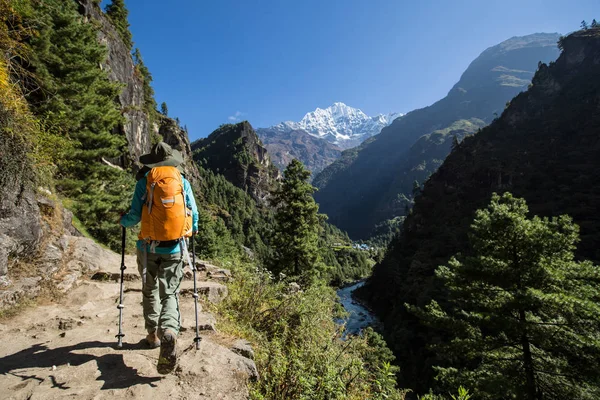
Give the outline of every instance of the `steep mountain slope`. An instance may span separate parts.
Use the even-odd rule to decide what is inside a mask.
[[[410,177],[411,159],[410,148],[420,137],[440,130],[449,129],[455,121],[477,118],[487,124],[503,110],[507,101],[526,88],[539,61],[548,62],[556,59],[558,52],[556,45],[558,34],[536,34],[512,38],[483,52],[469,67],[445,98],[428,107],[413,111],[395,121],[375,137],[365,142],[357,149],[343,155],[341,159],[327,168],[314,180],[320,190],[315,196],[322,210],[330,216],[330,221],[346,231],[353,237],[366,237],[374,226],[383,220],[396,217],[396,208],[386,205],[381,209],[380,201],[390,202],[400,194],[410,198],[410,193],[403,192],[406,185],[396,183],[406,175]]]
[[[301,130],[294,130],[289,132],[285,132],[269,129],[259,129],[257,132],[268,151],[273,162],[280,170],[284,170],[287,166],[294,158],[300,160],[312,173],[313,177],[341,156],[342,150],[337,146],[325,140],[311,135],[305,131]]]
[[[486,125],[485,121],[475,118],[467,120],[459,120],[454,122],[447,128],[436,130],[419,138],[410,148],[405,161],[401,168],[402,173],[397,175],[385,194],[381,197],[375,208],[373,215],[374,221],[384,221],[399,216],[405,216],[412,205],[416,185],[420,186],[437,170],[451,150],[452,146],[455,146],[469,134],[473,134]]]
[[[249,194],[257,201],[265,203],[268,198],[271,188],[280,175],[278,170],[272,163],[265,148],[249,122],[245,121],[234,125],[230,124],[223,125],[212,133],[206,138],[200,139],[192,143],[191,147],[194,161],[200,166],[222,175],[229,181]]]
[[[492,193],[509,191],[527,201],[532,215],[549,216],[570,214],[581,229],[581,240],[577,250],[577,257],[600,262],[600,252],[597,244],[600,240],[600,182],[597,175],[600,165],[600,29],[590,29],[572,34],[561,41],[564,51],[555,63],[540,65],[530,89],[514,98],[500,118],[477,134],[468,137],[454,149],[440,168],[432,176],[417,199],[412,213],[407,217],[401,236],[391,245],[383,262],[377,266],[363,294],[384,320],[387,338],[401,362],[402,381],[421,391],[430,383],[432,354],[425,349],[432,341],[433,332],[420,324],[405,310],[404,303],[424,306],[431,298],[443,303],[443,291],[434,278],[434,270],[459,251],[466,255],[467,231],[476,211],[488,204]]]

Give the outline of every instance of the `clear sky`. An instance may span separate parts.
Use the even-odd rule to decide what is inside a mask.
[[[306,112],[340,101],[372,115],[390,112],[407,112],[430,104],[446,95],[472,60],[487,48],[511,37],[538,32],[569,32],[577,29],[582,20],[600,19],[600,0],[275,0],[126,0],[133,37],[153,75],[157,102],[166,102],[171,117],[178,117],[189,129],[192,140],[206,136],[222,123],[246,118],[255,127],[265,127],[287,120],[300,120]]]

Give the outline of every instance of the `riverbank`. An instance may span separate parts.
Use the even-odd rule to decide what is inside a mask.
[[[372,311],[353,296],[353,292],[364,285],[366,280],[362,280],[346,286],[337,290],[337,294],[344,309],[348,312],[348,316],[338,323],[346,325],[346,334],[358,334],[363,329],[369,326],[373,327],[377,329],[381,327],[381,323]]]

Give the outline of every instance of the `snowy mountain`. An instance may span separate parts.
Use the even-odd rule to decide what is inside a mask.
[[[354,147],[371,137],[380,133],[382,129],[390,124],[395,119],[403,115],[399,113],[393,113],[385,115],[381,114],[373,117],[369,117],[359,109],[350,107],[341,102],[337,102],[325,109],[318,108],[314,111],[306,114],[300,122],[287,121],[267,129],[281,133],[287,133],[300,130],[305,131],[312,136],[323,139],[338,146],[343,149]]]

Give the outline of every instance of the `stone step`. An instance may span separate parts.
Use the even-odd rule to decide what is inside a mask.
[[[213,314],[199,311],[198,316],[198,322],[199,330],[204,332],[209,331],[216,332],[216,319]],[[189,331],[195,334],[195,317],[193,307],[189,310],[184,310],[183,305],[182,306],[182,315],[186,316],[182,318],[181,325],[181,332]]]
[[[102,282],[120,282],[121,276],[120,271],[119,273],[115,273],[103,271],[98,271],[91,276],[91,280]],[[125,272],[123,278],[125,282],[141,281],[141,277],[137,271],[135,272]]]
[[[213,281],[226,283],[231,281],[232,279],[231,275],[226,274],[217,272],[215,273],[208,272],[206,275],[206,278]]]
[[[217,304],[227,297],[228,293],[228,288],[224,285],[216,282],[206,281],[197,282],[197,290],[200,296],[203,297],[212,303]],[[180,292],[182,296],[189,296],[193,293],[194,285],[194,281],[183,281],[181,285]]]

